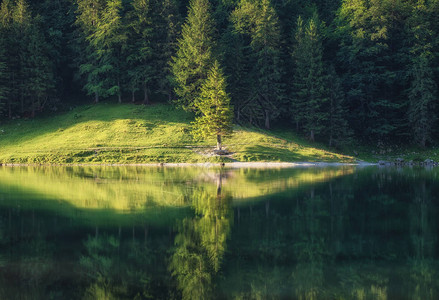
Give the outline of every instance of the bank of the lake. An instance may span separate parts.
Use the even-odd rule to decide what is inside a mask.
[[[249,128],[236,125],[232,136],[224,139],[224,145],[231,154],[226,156],[213,155],[212,150],[216,142],[213,138],[209,140],[195,140],[191,133],[191,126],[194,116],[167,104],[142,105],[101,103],[97,105],[85,105],[72,108],[67,112],[46,116],[39,116],[34,119],[16,119],[0,124],[0,164],[17,165],[37,165],[41,164],[62,165],[82,165],[97,164],[101,165],[180,164],[231,163],[233,162],[244,163],[252,162],[263,163],[271,162],[296,164],[335,163],[377,163],[381,160],[392,161],[401,158],[407,161],[422,162],[426,159],[439,160],[438,150],[434,149],[401,148],[386,146],[362,145],[350,146],[342,150],[337,150],[318,143],[311,143],[304,138],[286,130],[265,131],[257,128]]]
[[[191,123],[194,118],[192,114],[176,109],[166,104],[158,104],[146,106],[127,104],[111,104],[103,103],[96,105],[87,105],[76,107],[65,113],[32,119],[17,119],[0,125],[0,163],[5,164],[125,164],[178,163],[251,162],[336,162],[351,163],[356,161],[354,157],[338,153],[319,144],[313,144],[291,133],[279,132],[275,134],[255,128],[235,126],[233,136],[224,139],[224,146],[233,154],[226,156],[216,156],[211,153],[216,141],[213,139],[205,141],[195,140],[191,133]]]

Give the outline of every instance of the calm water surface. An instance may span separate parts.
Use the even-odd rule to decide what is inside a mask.
[[[274,170],[179,168],[106,167],[42,167],[0,168],[0,299],[406,299],[439,299],[438,219],[439,169],[380,169],[376,167],[305,168]]]

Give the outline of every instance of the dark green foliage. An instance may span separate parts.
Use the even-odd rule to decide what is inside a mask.
[[[329,119],[328,111],[326,106],[329,99],[328,84],[328,79],[323,66],[323,51],[321,38],[320,22],[316,14],[304,25],[301,17],[298,18],[295,39],[296,37],[296,47],[293,54],[293,58],[295,62],[295,70],[293,83],[294,87],[292,100],[293,116],[297,129],[303,129],[312,142],[317,134],[322,133]]]
[[[132,94],[132,102],[135,102],[135,93],[140,89],[142,89],[144,93],[144,104],[148,103],[148,88],[154,76],[152,66],[152,50],[151,39],[153,32],[151,16],[151,1],[147,0],[134,0],[132,3],[133,10],[129,12],[128,37],[129,43],[125,45],[127,68],[126,74],[127,78],[127,84],[128,88]]]
[[[417,142],[420,146],[425,147],[426,143],[431,140],[432,132],[437,118],[435,113],[435,109],[437,100],[437,87],[433,79],[433,75],[428,58],[420,56],[413,64],[411,75],[412,80],[409,92],[409,104],[408,115],[414,141]]]
[[[210,5],[208,0],[191,0],[188,15],[185,23],[182,27],[181,37],[178,41],[178,48],[177,53],[172,62],[172,69],[175,82],[175,91],[178,97],[177,104],[187,110],[193,110],[195,99],[199,96],[201,85],[207,77],[207,74],[213,63],[213,53],[215,45],[214,38],[214,23],[212,18]]]
[[[1,25],[0,32],[0,36],[2,47],[2,64],[3,62],[1,81],[8,86],[3,89],[3,95],[5,103],[7,107],[7,114],[10,118],[17,114],[34,116],[37,110],[42,110],[47,103],[50,102],[55,83],[54,74],[54,67],[49,57],[49,45],[46,41],[41,29],[42,18],[32,16],[29,6],[24,0],[19,0],[15,2],[7,1],[2,2],[0,13]]]
[[[288,0],[36,0],[28,3],[23,0],[2,0],[0,6],[0,115],[7,118],[30,117],[44,110],[56,110],[84,100],[83,91],[97,102],[101,99],[140,100],[145,104],[166,99],[187,110],[196,111],[195,102],[215,60],[220,62],[228,83],[227,87],[236,122],[269,128],[273,125],[292,128],[310,138],[338,145],[350,136],[369,142],[406,142],[411,135],[411,142],[421,145],[435,143],[439,132],[434,121],[439,113],[436,92],[439,79],[439,0],[314,0],[308,1]]]
[[[95,102],[99,102],[99,96],[106,97],[116,95],[121,103],[121,88],[122,66],[125,63],[122,51],[122,47],[126,40],[126,33],[122,24],[121,16],[122,4],[121,0],[110,0],[106,3],[94,3],[94,0],[84,0],[78,11],[79,16],[77,21],[81,27],[83,35],[86,55],[85,61],[80,67],[80,72],[86,76],[86,80],[85,89],[89,95],[95,95]]]
[[[7,93],[6,76],[6,70],[3,56],[0,52],[0,120],[2,120],[4,115],[4,110],[6,106],[5,101]]]
[[[242,91],[237,93],[243,94],[247,97],[239,100],[240,102],[236,104],[239,110],[238,115],[246,116],[250,122],[263,123],[266,128],[270,129],[270,120],[275,119],[279,116],[283,108],[283,91],[281,79],[283,71],[281,65],[281,54],[280,49],[281,37],[279,21],[275,11],[271,4],[268,0],[252,1],[242,0],[232,14],[232,21],[234,25],[234,31],[241,35],[240,39],[235,40],[241,49],[237,52],[241,60],[245,60],[239,69],[235,70],[236,74],[249,72],[247,81],[248,85],[244,84]]]
[[[338,58],[343,68],[344,75],[344,83],[351,112],[351,124],[359,135],[369,138],[383,139],[390,136],[394,138],[402,134],[405,125],[403,109],[406,103],[401,94],[404,89],[404,69],[407,62],[402,54],[403,48],[404,21],[410,13],[407,9],[406,1],[378,1],[344,0],[338,15],[337,24],[341,41],[341,47]]]
[[[76,24],[78,28],[76,44],[77,64],[79,75],[83,78],[84,89],[88,95],[94,95],[94,99],[95,103],[99,102],[99,97],[105,93],[101,77],[102,70],[100,68],[99,59],[97,51],[93,46],[93,44],[89,41],[94,34],[100,20],[104,4],[102,0],[77,0],[77,13]]]
[[[200,96],[195,99],[194,105],[197,111],[201,115],[196,118],[194,123],[195,129],[195,133],[197,136],[208,137],[213,135],[217,137],[217,146],[218,150],[222,150],[222,137],[230,135],[232,133],[233,125],[233,109],[230,105],[230,99],[226,89],[226,81],[218,62],[216,60],[209,73],[207,78],[202,84],[200,91]]]
[[[181,16],[178,9],[178,4],[176,0],[154,0],[153,3],[154,12],[153,25],[154,23],[152,50],[153,60],[154,85],[158,93],[166,95],[170,101],[174,94],[171,82],[172,74],[172,69],[170,63],[177,50],[177,40],[180,34],[181,26]]]
[[[328,76],[329,98],[329,112],[327,124],[324,133],[328,136],[329,140],[329,146],[338,145],[348,140],[351,134],[346,117],[347,117],[347,113],[345,101],[345,95],[342,88],[341,81],[335,71],[335,67],[330,67]]]

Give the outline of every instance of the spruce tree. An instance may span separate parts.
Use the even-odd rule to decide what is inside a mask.
[[[27,98],[31,101],[28,105],[28,110],[29,107],[33,118],[37,109],[41,111],[47,103],[55,87],[55,82],[53,65],[48,55],[49,50],[49,46],[46,42],[42,33],[40,32],[38,27],[34,24],[29,29],[29,38],[26,39],[27,45],[26,49],[27,53],[24,70],[25,73],[26,91]]]
[[[1,3],[0,10],[0,93],[1,95],[0,114],[5,113],[10,119],[12,116],[12,94],[13,88],[16,84],[13,77],[9,71],[8,66],[10,66],[12,60],[16,58],[16,55],[12,56],[13,51],[13,46],[11,42],[12,33],[11,29],[12,19],[12,5],[9,0],[6,0]]]
[[[170,64],[172,60],[172,57],[176,55],[177,45],[177,41],[180,33],[181,25],[181,16],[178,8],[178,4],[176,0],[153,0],[153,28],[152,43],[153,81],[157,93],[164,95],[166,95],[169,101],[171,100],[174,94],[172,84],[172,68]]]
[[[222,151],[222,137],[232,134],[233,126],[232,122],[233,118],[233,109],[230,105],[230,98],[226,90],[226,80],[220,67],[218,61],[215,61],[213,66],[209,72],[207,79],[203,82],[200,90],[200,94],[195,101],[195,107],[200,114],[196,119],[194,123],[195,131],[195,135],[203,137],[216,136],[217,140],[217,149]]]
[[[6,106],[5,100],[7,96],[7,75],[5,71],[6,71],[6,65],[4,61],[4,57],[2,49],[3,44],[1,40],[0,41],[0,120],[2,120],[4,116],[4,110]]]
[[[351,134],[348,123],[346,118],[347,112],[345,105],[345,95],[343,90],[341,81],[336,72],[333,66],[329,70],[328,78],[329,96],[329,112],[328,119],[325,132],[329,135],[329,146],[333,146],[341,143],[349,138]]]
[[[236,32],[233,25],[231,25],[222,36],[221,41],[222,64],[228,77],[228,88],[231,96],[231,100],[235,111],[235,118],[237,122],[249,121],[248,115],[242,113],[250,100],[253,91],[252,82],[253,77],[251,73],[253,65],[252,53],[242,34]]]
[[[301,123],[301,126],[307,134],[311,141],[315,141],[315,136],[322,132],[328,119],[328,114],[324,108],[328,100],[327,77],[324,71],[323,62],[323,50],[321,38],[321,34],[319,29],[320,23],[316,14],[308,20],[307,27],[303,28],[301,19],[298,20],[298,29],[296,35],[296,48],[294,52],[295,68],[294,85],[295,89],[292,101],[295,123]]]
[[[76,19],[75,23],[77,27],[76,38],[75,42],[76,63],[78,70],[78,77],[82,77],[84,88],[88,95],[93,95],[95,103],[99,102],[100,96],[106,93],[105,92],[101,77],[102,70],[100,68],[97,50],[90,41],[91,37],[94,35],[104,7],[104,0],[78,0],[77,3]]]
[[[30,41],[31,35],[32,18],[30,13],[28,4],[23,0],[18,0],[15,5],[12,16],[13,20],[12,26],[14,39],[13,43],[16,43],[16,55],[18,58],[14,63],[14,77],[17,78],[16,87],[16,101],[18,104],[20,113],[23,114],[27,105],[26,101],[28,95],[27,91],[28,85],[27,78],[29,69],[28,62],[28,57],[29,53],[28,49],[28,45]]]
[[[434,80],[432,70],[429,64],[428,58],[424,56],[420,56],[414,61],[411,74],[412,81],[409,91],[409,106],[408,115],[414,141],[418,143],[420,146],[425,147],[427,142],[430,141],[433,129],[437,119],[435,112],[437,97],[437,86]]]
[[[292,54],[294,63],[294,69],[292,87],[293,85],[293,91],[291,107],[292,119],[295,123],[296,131],[299,131],[304,122],[305,118],[306,93],[307,91],[306,81],[308,69],[307,62],[307,58],[308,44],[305,39],[305,27],[302,17],[299,15],[296,25],[296,30],[294,35],[295,39],[295,46]]]
[[[265,128],[270,129],[270,120],[278,117],[283,107],[282,99],[283,95],[282,82],[281,84],[282,74],[280,45],[281,39],[279,21],[276,13],[269,0],[261,0],[259,10],[259,15],[253,35],[251,44],[256,58],[256,63],[254,71],[257,75],[256,85],[254,85],[256,102],[259,104],[263,114]]]
[[[231,16],[231,20],[234,26],[234,30],[242,36],[242,51],[238,52],[240,56],[246,58],[241,69],[235,70],[242,74],[242,70],[247,70],[246,77],[250,84],[249,88],[245,87],[240,91],[244,92],[249,91],[247,99],[243,99],[238,107],[239,116],[243,115],[247,117],[251,123],[256,122],[264,125],[267,129],[270,128],[270,121],[278,117],[283,108],[282,102],[283,94],[283,90],[281,81],[283,72],[282,68],[280,47],[281,43],[280,27],[277,15],[269,0],[261,0],[255,1],[241,0],[238,6],[233,12]]]
[[[129,88],[132,94],[132,101],[135,102],[135,92],[142,88],[144,97],[143,100],[144,104],[148,104],[149,100],[148,93],[148,88],[151,84],[154,74],[152,66],[153,61],[152,56],[152,44],[153,26],[151,18],[151,1],[147,0],[134,0],[132,3],[133,10],[130,12],[129,17],[128,44],[126,47],[126,56],[128,69],[127,72],[128,77],[127,80]]]
[[[408,56],[410,61],[407,68],[407,72],[410,83],[408,89],[408,109],[407,114],[410,131],[414,142],[423,147],[430,141],[433,133],[437,118],[436,106],[437,98],[437,85],[434,74],[435,40],[436,36],[434,28],[435,24],[431,24],[431,19],[430,15],[433,2],[428,2],[424,0],[417,0],[412,9],[411,15],[407,22],[408,33],[406,43],[410,45]]]
[[[208,0],[191,0],[186,21],[182,27],[181,37],[178,41],[177,53],[172,62],[172,72],[174,77],[175,87],[175,92],[178,98],[176,102],[177,105],[187,110],[194,110],[194,105],[195,99],[199,96],[201,85],[207,77],[208,72],[211,67],[213,62],[214,36],[214,23],[211,16],[211,8]]]
[[[122,101],[122,92],[121,88],[122,72],[122,68],[125,60],[122,52],[122,48],[126,40],[126,33],[122,23],[121,15],[122,5],[122,0],[109,0],[102,12],[101,18],[98,19],[96,29],[89,38],[90,43],[94,48],[96,52],[96,58],[98,61],[98,68],[100,76],[98,85],[102,86],[103,96],[110,96],[117,95],[120,104]]]
[[[400,1],[386,0],[380,1],[344,0],[338,12],[336,21],[340,47],[337,57],[343,73],[343,85],[345,86],[347,99],[352,113],[350,121],[358,136],[369,139],[373,138],[382,140],[391,137],[395,138],[399,135],[402,135],[407,123],[403,121],[405,116],[406,98],[402,94],[406,87],[405,67],[409,62],[403,54],[406,50],[404,35],[406,21],[409,17],[411,4],[407,1]]]

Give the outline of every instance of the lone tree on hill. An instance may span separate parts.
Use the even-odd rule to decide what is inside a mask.
[[[216,135],[217,139],[217,149],[222,151],[222,137],[232,134],[233,128],[233,109],[230,104],[230,98],[226,91],[226,82],[222,71],[217,60],[215,61],[213,66],[209,72],[207,78],[201,86],[200,96],[195,101],[195,106],[200,115],[193,124],[195,128],[194,135],[205,138],[209,136]]]

